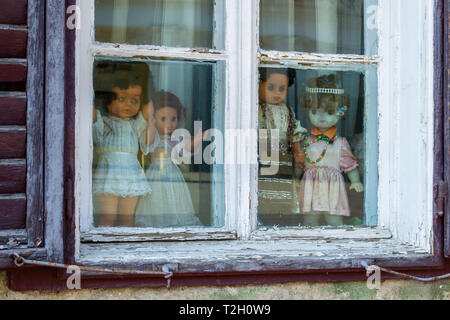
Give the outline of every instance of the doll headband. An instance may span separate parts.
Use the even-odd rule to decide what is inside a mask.
[[[340,89],[324,88],[312,88],[306,87],[306,92],[309,93],[323,93],[340,94],[340,95],[345,93],[344,89]]]

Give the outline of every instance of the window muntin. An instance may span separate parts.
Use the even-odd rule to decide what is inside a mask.
[[[138,45],[147,45],[175,47],[214,48],[219,49],[223,47],[223,43],[214,43],[214,2],[207,0],[178,0],[174,1],[154,0],[95,0],[95,39],[100,42],[123,43]]]

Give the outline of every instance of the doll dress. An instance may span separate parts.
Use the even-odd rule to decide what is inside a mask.
[[[177,165],[172,161],[171,157],[152,158],[152,164],[147,168],[146,174],[152,189],[152,194],[141,197],[138,202],[136,210],[135,223],[136,227],[177,227],[198,225],[202,225],[195,213],[189,189],[182,173]],[[158,147],[162,147],[166,150],[168,154],[172,153],[173,146],[168,135],[161,138]]]
[[[148,154],[153,148],[145,143],[147,122],[143,117],[141,112],[134,118],[123,119],[107,115],[103,115],[97,109],[97,120],[93,125],[93,134],[94,148],[95,152],[98,156],[98,161],[94,169],[93,176],[93,195],[107,194],[125,197],[139,196],[151,193],[151,188],[148,180],[138,160],[137,156],[139,147],[144,154]],[[159,142],[159,137],[156,133],[155,140],[155,144]]]
[[[351,150],[350,146],[344,137],[337,137],[333,144],[329,144],[327,150],[326,154],[322,160],[315,165],[305,162],[305,171],[302,179],[300,183],[299,194],[299,203],[301,214],[308,214],[320,212],[328,213],[331,215],[350,216],[351,212],[349,206],[345,183],[342,173],[351,171],[357,167],[358,163]],[[318,159],[326,144],[325,140],[314,143],[316,136],[310,135],[307,140],[310,145],[307,150],[310,159],[314,160]]]
[[[258,132],[260,172],[258,184],[258,215],[264,225],[273,224],[277,224],[281,221],[285,222],[292,216],[296,216],[299,214],[297,185],[298,185],[297,173],[293,163],[294,159],[287,135],[291,117],[294,113],[290,106],[284,102],[277,104],[261,103],[259,106],[259,128]],[[261,149],[267,146],[267,150],[271,149],[272,138],[269,130],[278,130],[279,140],[278,170],[276,174],[263,175],[261,168],[266,167],[267,159],[263,157],[268,153]],[[296,120],[291,142],[298,142],[302,140],[303,135],[308,131],[301,126],[300,121]],[[263,110],[265,108],[265,118]]]

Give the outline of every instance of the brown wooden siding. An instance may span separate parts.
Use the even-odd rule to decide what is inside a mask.
[[[27,138],[27,97],[26,92],[27,70],[27,45],[28,39],[27,16],[27,0],[0,0],[0,230],[25,229],[27,208],[26,185],[27,166],[26,162]]]
[[[27,21],[27,0],[0,0],[0,24],[22,25],[26,25]]]

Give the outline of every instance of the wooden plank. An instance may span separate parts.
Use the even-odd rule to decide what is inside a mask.
[[[22,230],[0,230],[0,250],[4,250],[11,249],[15,246],[18,245],[27,244],[27,233],[25,229],[20,229]]]
[[[12,254],[16,253],[28,259],[35,260],[45,260],[47,256],[46,254],[46,250],[42,248],[35,249],[19,248],[9,250],[0,250],[0,269],[4,269],[17,268],[14,263],[11,257]]]
[[[63,262],[64,255],[63,240],[64,194],[64,163],[63,159],[64,141],[64,132],[65,84],[65,19],[61,19],[65,14],[65,2],[58,0],[46,0],[46,27],[45,74],[45,134],[44,139],[45,143],[44,160],[44,204],[46,220],[45,228],[45,245],[48,251],[49,259],[54,262]]]
[[[163,242],[150,244],[82,244],[80,250],[80,257],[76,264],[93,266],[126,267],[141,270],[161,270],[162,266],[167,264],[177,267],[176,273],[196,273],[213,274],[217,272],[257,272],[300,271],[332,269],[355,269],[362,268],[361,262],[366,261],[368,265],[376,264],[388,267],[439,266],[441,262],[425,250],[393,239],[379,239],[375,241],[356,241],[347,239],[334,241],[324,240],[317,241],[303,240],[265,241],[214,241],[204,242],[200,241],[192,242],[189,245],[171,242]]]
[[[26,189],[27,201],[27,227],[28,243],[30,247],[36,241],[44,243],[44,212],[43,179],[44,127],[44,102],[45,30],[45,1],[39,0],[28,0],[29,9],[28,16],[28,32],[29,36],[27,54],[28,69],[27,90],[27,185]]]
[[[102,227],[100,228],[96,228],[81,235],[81,241],[86,242],[132,242],[155,241],[188,241],[211,240],[233,240],[237,239],[236,232],[222,229],[210,228],[167,228],[163,230],[159,229],[145,228],[128,228]]]
[[[26,59],[12,59],[8,58],[6,59],[0,59],[0,82],[22,82],[26,81],[27,77],[27,66]]]
[[[437,121],[441,121],[443,118],[444,138],[443,148],[444,178],[450,184],[450,102],[449,98],[450,90],[449,91],[450,80],[448,72],[450,72],[450,67],[449,63],[450,59],[449,43],[450,39],[450,15],[449,0],[443,0],[443,10],[442,8],[443,24],[442,49],[438,46],[435,51],[443,53],[442,61],[443,67],[437,66],[436,70],[443,70],[442,74],[443,74],[442,94],[443,102],[442,100],[443,117],[440,117],[440,113],[436,115]],[[444,219],[444,253],[445,257],[450,258],[450,201],[448,195],[444,204],[445,208],[444,209],[445,214]],[[439,238],[434,241],[440,243]],[[438,25],[441,21],[437,20]],[[436,163],[435,167],[440,164]]]
[[[0,41],[1,45],[0,50],[0,58],[25,58],[27,49],[27,40],[28,36],[26,27],[20,27],[5,25],[0,25]]]
[[[0,24],[6,24],[23,25],[27,24],[27,0],[0,0]]]
[[[24,229],[26,222],[26,196],[23,194],[15,195],[0,195],[0,230],[17,229]]]
[[[21,193],[25,193],[26,183],[26,164],[24,160],[0,160],[0,193],[4,194]]]
[[[26,132],[25,127],[15,126],[0,126],[0,159],[22,159],[26,157]]]
[[[1,113],[0,122],[0,126],[5,125],[26,125],[26,109],[27,111],[26,102],[26,94],[19,92],[0,92],[0,115]]]

